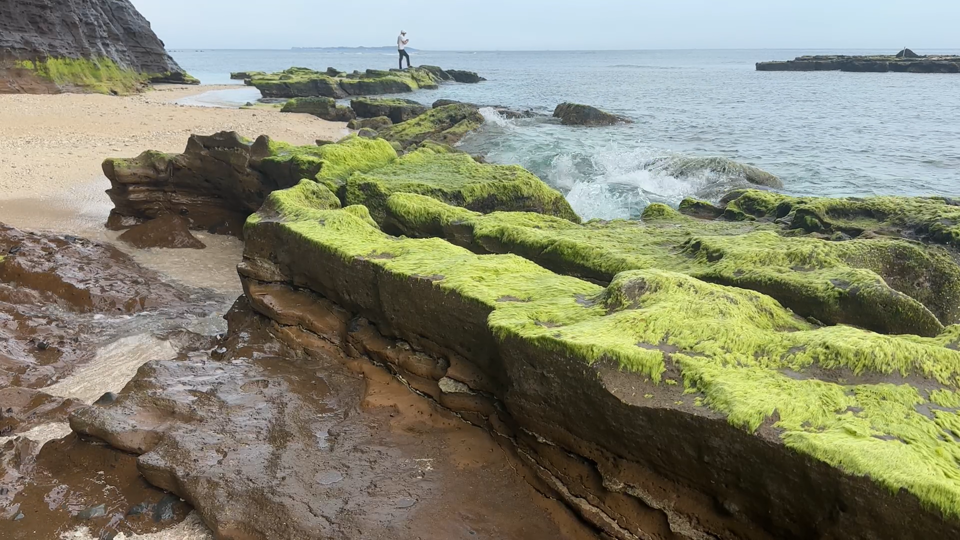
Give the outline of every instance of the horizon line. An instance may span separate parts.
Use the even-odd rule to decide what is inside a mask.
[[[820,47],[782,47],[760,48],[739,47],[725,48],[657,48],[635,49],[428,49],[418,48],[409,50],[419,52],[446,53],[511,52],[556,52],[560,53],[583,52],[641,52],[664,51],[781,51],[804,50],[887,50],[887,47]],[[284,51],[338,49],[393,49],[392,44],[383,46],[295,46],[283,48],[225,48],[203,47],[172,47],[165,49],[169,52],[192,51]],[[960,46],[950,47],[908,47],[912,50],[955,50],[960,51]],[[902,48],[896,48],[895,52],[899,52]]]

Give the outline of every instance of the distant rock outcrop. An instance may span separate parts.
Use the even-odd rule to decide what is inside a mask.
[[[960,73],[960,56],[920,56],[907,48],[895,55],[852,56],[834,55],[802,56],[790,61],[761,62],[756,64],[757,71],[833,71],[856,72],[897,72],[920,73]]]
[[[0,0],[0,93],[37,93],[92,92],[122,94],[141,90],[149,82],[182,83],[195,84],[199,82],[185,73],[167,53],[162,42],[151,29],[149,23],[128,0]]]
[[[245,84],[255,86],[265,97],[280,98],[310,97],[317,96],[341,99],[350,96],[380,95],[412,92],[419,89],[436,89],[440,83],[449,81],[466,82],[478,82],[484,79],[475,73],[455,70],[446,71],[434,66],[386,70],[369,69],[364,72],[355,71],[351,73],[342,72],[332,67],[323,72],[301,67],[293,67],[278,73],[244,72],[232,73],[232,78],[242,78],[242,74],[251,76],[245,79]]]

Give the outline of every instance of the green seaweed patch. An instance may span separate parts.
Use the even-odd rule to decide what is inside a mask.
[[[384,129],[380,134],[383,138],[400,143],[404,147],[415,146],[427,140],[453,145],[460,141],[466,134],[481,127],[484,121],[483,117],[474,106],[466,104],[454,104],[432,109],[412,119],[394,125]]]
[[[337,143],[320,146],[297,146],[277,141],[269,141],[269,156],[261,160],[259,167],[274,178],[294,183],[304,178],[313,179],[323,184],[333,192],[337,192],[352,173],[359,172],[367,172],[385,166],[397,159],[397,153],[388,142],[378,139],[366,139],[353,136],[348,136]]]
[[[428,147],[407,154],[391,164],[365,174],[355,174],[347,180],[344,198],[346,204],[365,204],[377,222],[382,224],[387,214],[387,201],[392,193],[415,193],[438,199],[450,204],[482,212],[505,211],[534,211],[575,221],[580,220],[562,195],[522,167],[516,166],[481,164],[466,154]]]
[[[33,72],[37,77],[51,82],[62,89],[79,89],[89,92],[107,94],[129,94],[143,91],[150,77],[134,70],[122,67],[108,58],[81,59],[65,58],[45,58],[47,59],[15,61],[15,67]]]

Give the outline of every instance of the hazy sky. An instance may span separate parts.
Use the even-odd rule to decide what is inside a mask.
[[[655,3],[643,0],[472,0],[468,1],[448,0],[132,0],[170,48],[287,48],[295,46],[360,46],[393,45],[401,28],[408,31],[412,47],[435,50],[558,50],[711,48],[877,48],[895,50],[905,45],[918,49],[960,49],[960,0],[661,0]]]

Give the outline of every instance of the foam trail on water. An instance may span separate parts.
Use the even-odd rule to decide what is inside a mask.
[[[512,122],[503,116],[492,107],[481,107],[478,111],[484,119],[486,124],[502,128],[511,128],[516,126]]]

